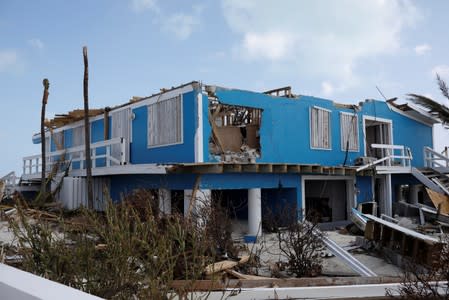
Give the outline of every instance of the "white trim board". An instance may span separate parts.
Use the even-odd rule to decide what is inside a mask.
[[[363,127],[363,144],[364,142],[363,152],[365,157],[367,155],[366,150],[366,120],[373,121],[375,121],[381,123],[389,124],[390,132],[390,144],[394,145],[394,142],[393,121],[390,119],[381,118],[373,116],[367,115],[363,115],[362,119]]]
[[[196,103],[197,107],[197,115],[195,119],[196,119],[197,123],[197,127],[195,131],[194,144],[195,158],[195,162],[204,162],[204,147],[203,142],[204,144],[203,137],[204,139],[203,133],[204,135],[203,122],[203,92],[199,92],[197,95]]]

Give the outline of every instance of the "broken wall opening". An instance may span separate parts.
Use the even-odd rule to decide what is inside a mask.
[[[261,125],[262,109],[258,108],[225,104],[220,103],[217,99],[210,99],[209,106],[209,123],[211,124],[212,132],[209,141],[209,151],[211,155],[219,156],[221,161],[248,162],[255,162],[255,158],[261,157],[260,131]]]
[[[317,217],[319,223],[335,222],[347,220],[347,185],[346,180],[305,180],[305,210],[306,216],[312,215]]]

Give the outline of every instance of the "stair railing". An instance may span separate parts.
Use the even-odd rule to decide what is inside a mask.
[[[368,168],[376,165],[380,165],[390,167],[411,167],[411,162],[413,158],[412,153],[410,148],[403,145],[379,144],[372,144],[370,148],[381,149],[382,157],[370,163],[360,167],[355,170],[358,172]]]
[[[424,155],[424,163],[425,167],[432,168],[436,168],[440,167],[447,168],[449,167],[449,157],[446,156],[437,152],[431,148],[426,146],[425,146],[423,151]]]

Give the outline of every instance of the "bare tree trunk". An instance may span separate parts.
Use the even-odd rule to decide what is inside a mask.
[[[85,136],[86,170],[86,174],[88,198],[88,208],[93,210],[94,206],[93,199],[92,177],[91,162],[90,139],[89,113],[88,94],[88,62],[87,47],[85,46],[83,47],[84,69],[83,94],[84,98],[84,116]]]
[[[41,119],[41,126],[40,130],[41,136],[41,157],[42,161],[41,180],[41,189],[40,189],[42,198],[43,197],[45,197],[46,191],[46,153],[45,130],[45,114],[46,106],[48,99],[49,91],[48,93],[49,87],[49,83],[48,79],[44,78],[43,83],[44,89],[42,102]]]

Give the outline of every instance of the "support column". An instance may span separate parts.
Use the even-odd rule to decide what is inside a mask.
[[[392,189],[391,178],[391,174],[387,174],[386,176],[385,183],[385,193],[386,191],[385,200],[385,214],[391,217],[392,215]]]
[[[262,222],[262,218],[261,195],[261,189],[259,188],[248,189],[248,233],[245,237],[245,242],[250,243],[255,243],[257,239],[262,233],[262,227],[261,229]]]
[[[207,189],[198,189],[195,194],[195,198],[196,199],[192,199],[193,190],[184,190],[184,216],[186,217],[188,216],[190,204],[192,200],[194,201],[194,202],[191,208],[191,214],[194,216],[201,212],[201,209],[206,206],[210,205],[211,201],[211,190]]]
[[[169,189],[161,188],[158,190],[159,204],[159,208],[161,213],[167,215],[171,214],[171,209],[172,211],[171,204],[171,192]]]
[[[418,204],[419,202],[418,198],[418,194],[421,189],[421,185],[410,185],[409,195],[410,199],[410,203],[413,204]]]

